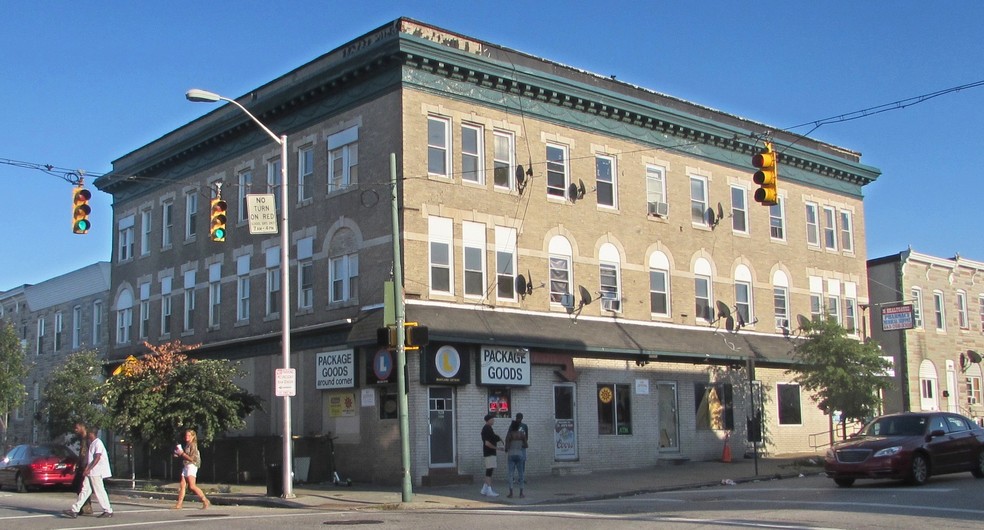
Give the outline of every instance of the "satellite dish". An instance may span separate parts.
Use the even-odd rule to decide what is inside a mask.
[[[579,293],[581,298],[580,301],[581,305],[588,305],[593,301],[591,293],[584,287],[579,285]]]
[[[709,225],[713,228],[718,224],[718,220],[713,209],[709,207],[705,212],[705,216]]]
[[[967,355],[971,362],[974,363],[981,363],[982,360],[982,356],[978,353],[972,350],[967,350]]]
[[[515,277],[514,285],[515,291],[521,295],[521,297],[525,297],[529,285],[525,277],[520,274]]]
[[[724,218],[724,212],[723,207],[721,202],[717,202],[717,215],[718,221],[719,221]]]
[[[571,183],[568,188],[568,198],[572,203],[577,201],[578,197],[578,190],[577,186],[573,183]]]
[[[530,272],[528,269],[527,278],[528,276],[527,285],[524,293],[528,295],[533,293],[533,288],[534,290],[532,277]]]
[[[517,184],[521,189],[525,187],[526,181],[526,175],[524,169],[522,165],[517,165],[515,175],[516,180]]]
[[[582,199],[585,196],[586,192],[585,186],[583,182],[583,180],[579,179],[579,185],[577,191],[578,195],[578,199]]]
[[[734,317],[730,316],[726,317],[725,325],[726,329],[730,332],[736,331],[735,326],[735,321]]]
[[[811,323],[810,319],[805,316],[801,314],[800,313],[797,317],[800,329],[804,329],[810,326],[812,324]]]
[[[719,300],[716,303],[717,310],[719,315],[724,318],[731,318],[731,310],[727,304]]]

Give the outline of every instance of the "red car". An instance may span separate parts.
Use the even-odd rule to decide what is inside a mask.
[[[856,479],[889,479],[904,480],[913,485],[923,485],[930,476],[970,471],[975,478],[984,478],[984,429],[968,418],[958,414],[943,412],[910,412],[881,416],[871,421],[859,432],[846,441],[837,443],[827,451],[825,459],[825,473],[840,487],[852,486]]]
[[[78,457],[70,448],[59,444],[44,444],[36,445],[26,444],[14,447],[0,462],[0,487],[15,488],[19,492],[25,492],[29,489],[51,486],[71,487],[73,483]]]

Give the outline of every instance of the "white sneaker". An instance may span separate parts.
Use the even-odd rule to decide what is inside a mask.
[[[486,494],[487,496],[492,497],[497,497],[500,495],[490,488]]]
[[[490,487],[486,484],[482,486],[481,495],[487,495],[490,489]]]

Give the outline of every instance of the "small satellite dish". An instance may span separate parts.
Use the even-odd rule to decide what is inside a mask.
[[[982,360],[982,356],[978,353],[972,350],[967,350],[967,355],[971,362],[974,363],[981,363]]]
[[[522,165],[517,165],[516,169],[515,174],[517,185],[521,188],[525,187],[526,181],[526,174]]]
[[[568,199],[573,203],[577,201],[578,197],[578,189],[576,184],[571,183],[568,188]]]
[[[731,318],[731,310],[727,304],[719,300],[716,303],[718,314],[722,317],[727,318]]]
[[[712,227],[716,227],[718,223],[718,220],[713,209],[709,207],[705,212],[705,215],[708,225]]]
[[[529,285],[525,277],[520,274],[515,277],[514,285],[515,291],[521,295],[521,297],[525,297]]]
[[[724,218],[724,212],[723,207],[721,202],[717,202],[717,215],[718,221],[719,221]]]
[[[524,293],[528,295],[533,293],[533,288],[534,290],[532,276],[529,270],[528,269],[527,278],[527,285]]]
[[[804,315],[800,314],[797,317],[800,329],[804,329],[811,325],[811,320]]]
[[[734,317],[730,315],[726,317],[725,326],[728,331],[731,332],[735,331],[735,321]]]
[[[593,301],[591,293],[583,286],[579,286],[579,293],[581,298],[580,301],[581,305],[588,305]]]
[[[583,180],[579,179],[579,184],[577,192],[578,192],[578,199],[583,199],[586,193],[586,189]]]

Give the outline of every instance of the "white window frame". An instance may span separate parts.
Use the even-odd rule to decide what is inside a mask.
[[[139,307],[139,312],[138,339],[145,339],[149,338],[150,304],[149,295],[150,287],[150,283],[142,283],[139,287],[140,292]]]
[[[237,321],[240,322],[248,321],[250,317],[250,278],[249,273],[237,275]]]
[[[854,253],[854,248],[853,219],[852,213],[848,210],[840,210],[840,216],[841,246],[842,250],[847,253]]]
[[[462,265],[463,294],[465,298],[480,299],[485,299],[487,294],[486,267],[487,260],[486,251],[486,228],[484,224],[465,221],[462,224]]]
[[[167,249],[172,247],[173,243],[173,227],[174,221],[173,217],[174,211],[174,207],[173,200],[169,199],[162,202],[161,206],[162,210],[162,240],[161,238],[162,249]]]
[[[91,344],[95,345],[101,341],[102,333],[103,316],[102,307],[102,301],[97,300],[92,303],[92,333]]]
[[[265,315],[269,317],[280,314],[281,296],[280,297],[281,283],[281,270],[279,260],[279,248],[268,249],[268,256],[276,251],[278,261],[274,263],[268,261],[265,271]]]
[[[130,341],[130,335],[132,324],[132,306],[130,307],[122,308],[117,311],[117,344],[128,344]]]
[[[769,206],[770,230],[770,238],[774,241],[785,241],[785,228],[784,201],[782,197],[777,197],[777,204]]]
[[[151,248],[152,218],[152,209],[141,210],[141,238],[140,245],[141,255],[145,256],[150,254]]]
[[[546,190],[548,199],[552,199],[567,200],[568,189],[571,181],[570,177],[569,160],[569,148],[565,145],[553,143],[548,143],[545,148],[546,156]]]
[[[512,190],[516,189],[515,171],[516,166],[515,145],[515,135],[511,132],[500,130],[493,130],[493,173],[494,187],[498,189],[508,190]],[[503,175],[505,178],[505,185],[501,184]]]
[[[914,327],[917,329],[923,329],[924,325],[923,318],[923,302],[922,289],[917,287],[913,287],[910,292],[911,292],[914,321]]]
[[[845,305],[844,322],[843,326],[851,336],[855,336],[859,335],[859,332],[857,320],[857,300],[850,297],[845,297]]]
[[[838,247],[837,238],[838,234],[837,233],[836,212],[834,208],[830,207],[823,207],[823,244],[825,249],[829,251],[837,251]]]
[[[468,123],[462,123],[461,128],[461,181],[477,184],[485,184],[484,165],[484,128],[480,125]],[[466,143],[470,143],[473,138],[475,145],[470,145],[466,149]]]
[[[618,174],[616,158],[608,155],[595,154],[596,198],[598,206],[602,208],[613,209],[618,209],[618,183],[617,174]],[[610,198],[603,197],[605,190],[610,194]]]
[[[956,302],[959,328],[962,330],[969,330],[970,327],[969,322],[967,298],[966,291],[958,290],[956,294]]]
[[[299,148],[297,152],[297,202],[302,203],[308,200],[312,199],[311,188],[314,169],[314,144],[308,144]]]
[[[943,292],[938,290],[933,292],[934,298],[934,314],[936,321],[936,330],[942,332],[946,331],[945,299]]]
[[[707,213],[709,201],[708,179],[706,176],[689,174],[690,188],[691,222],[693,226],[705,227],[709,227],[709,221]]]
[[[502,301],[516,301],[517,295],[515,287],[515,282],[517,266],[516,259],[516,228],[495,226],[495,238],[496,280],[497,284],[496,299]]]
[[[298,309],[309,309],[313,308],[314,286],[314,266],[313,259],[308,258],[298,261],[298,276],[297,280],[298,284]]]
[[[452,174],[451,143],[451,122],[449,118],[433,115],[428,115],[427,146],[428,152],[427,165],[428,175],[437,177],[450,178]],[[442,162],[443,167],[432,166],[432,162]]]
[[[37,355],[41,355],[43,348],[43,340],[46,333],[46,321],[44,317],[42,317],[37,320],[36,354]]]
[[[359,265],[358,254],[352,253],[329,259],[329,289],[330,303],[341,303],[350,301],[356,299],[358,292],[358,287]]]
[[[668,203],[666,191],[666,168],[661,166],[650,164],[646,164],[646,171],[647,213],[656,210],[656,204],[661,203]]]
[[[715,320],[715,311],[712,273],[713,269],[708,261],[703,258],[699,258],[694,265],[694,287],[695,319],[699,322],[711,322]],[[706,309],[702,314],[701,308],[702,302]],[[702,297],[702,290],[704,293]]]
[[[198,194],[197,190],[194,190],[185,194],[185,229],[184,236],[186,241],[194,239],[196,236],[197,230]]]
[[[731,201],[732,229],[734,233],[749,235],[748,215],[747,188],[740,186],[731,186]]]
[[[191,332],[194,328],[194,314],[196,307],[195,289],[193,287],[184,289],[183,323],[183,332]]]
[[[82,307],[78,305],[73,307],[72,337],[72,349],[74,350],[80,348],[82,341]]]
[[[820,248],[819,208],[818,204],[809,202],[805,204],[805,205],[807,240],[807,245],[812,248]]]
[[[574,284],[573,271],[573,248],[567,238],[562,236],[554,236],[550,242],[548,252],[548,281],[551,307],[563,307],[564,295],[573,295],[571,288]]]
[[[453,225],[452,219],[431,216],[428,221],[429,226],[428,237],[429,241],[428,250],[429,276],[428,274],[429,289],[431,293],[454,295],[455,280],[454,274]],[[435,274],[444,270],[447,275],[447,288],[435,286]],[[437,251],[442,249],[446,256],[442,256]]]
[[[161,301],[161,335],[170,335],[171,331],[172,303],[172,294],[162,294]]]
[[[252,180],[252,169],[248,169],[239,172],[237,176],[238,188],[238,203],[239,207],[238,218],[238,223],[243,223],[247,222],[248,218],[247,195],[251,192]]]
[[[649,259],[649,273],[650,279],[649,283],[650,297],[650,301],[649,306],[651,315],[659,317],[670,317],[672,312],[671,305],[671,288],[670,283],[671,279],[668,260],[663,252],[654,252]],[[665,312],[654,311],[653,297],[663,296],[665,300]],[[654,274],[662,276],[663,283],[662,290],[658,289],[654,284]]]
[[[359,128],[355,126],[339,132],[329,135],[326,142],[328,161],[326,182],[328,194],[348,188],[358,182],[358,148]]]
[[[267,187],[268,193],[274,195],[275,209],[279,214],[281,206],[281,198],[280,194],[283,192],[281,163],[282,162],[279,156],[266,160],[267,176]]]

